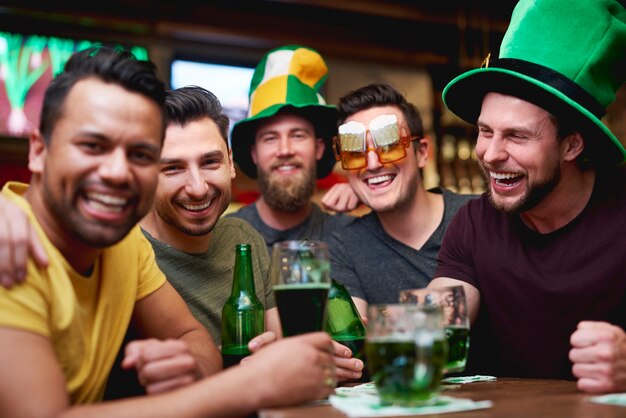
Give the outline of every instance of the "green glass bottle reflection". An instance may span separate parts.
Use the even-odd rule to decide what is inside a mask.
[[[227,300],[222,311],[222,352],[224,368],[238,364],[242,358],[250,354],[247,346],[249,341],[256,336],[264,332],[264,307],[256,296],[252,266],[251,249],[250,244],[237,244],[235,247],[236,255],[231,296]]]
[[[365,344],[366,330],[359,313],[349,293],[343,285],[335,280],[332,280],[328,296],[326,311],[326,319],[324,330],[330,335],[332,339],[346,346],[351,350],[354,357],[360,359],[365,363],[366,359],[364,350]],[[362,376],[358,381],[369,381],[369,376],[367,372],[367,368],[364,368]]]

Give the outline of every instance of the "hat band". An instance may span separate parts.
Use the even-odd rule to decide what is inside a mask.
[[[534,63],[522,60],[510,58],[494,59],[489,63],[489,67],[495,67],[514,71],[537,80],[558,90],[579,104],[584,107],[600,120],[606,112],[603,106],[591,95],[570,79],[551,69]]]

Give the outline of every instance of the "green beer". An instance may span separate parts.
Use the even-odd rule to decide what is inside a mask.
[[[436,395],[442,378],[444,365],[447,354],[447,344],[443,338],[432,340],[425,344],[417,343],[413,340],[398,339],[392,335],[370,339],[366,343],[366,352],[370,374],[375,383],[383,405],[416,406],[425,404]]]
[[[331,283],[300,283],[298,284],[292,284],[274,285],[273,289],[281,323],[283,336],[287,337],[310,332],[320,331],[323,329],[328,291]]]
[[[448,344],[448,359],[446,365],[446,372],[459,372],[464,370],[466,363],[467,356],[469,348],[469,329],[464,327],[452,326],[446,326],[445,329],[446,337]]]
[[[247,345],[252,338],[264,332],[264,307],[256,296],[254,282],[251,257],[251,248],[249,244],[237,244],[235,249],[236,255],[233,278],[232,291],[222,310],[222,353],[224,368],[237,364],[244,357],[250,354]]]

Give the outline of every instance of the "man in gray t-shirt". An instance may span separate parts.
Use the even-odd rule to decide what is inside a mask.
[[[342,229],[340,233],[334,234],[331,243],[333,249],[332,258],[332,272],[333,278],[343,283],[349,290],[354,299],[376,304],[397,302],[400,290],[426,287],[433,277],[437,264],[437,258],[445,230],[458,209],[475,196],[455,194],[445,189],[429,189],[427,193],[436,195],[437,199],[443,198],[443,215],[435,229],[420,248],[415,248],[405,243],[388,233],[376,212],[372,212],[361,218],[355,218]]]
[[[332,276],[348,288],[361,314],[365,316],[368,303],[397,303],[401,289],[425,287],[435,274],[437,256],[445,229],[458,208],[473,196],[462,196],[439,189],[425,190],[420,171],[426,164],[428,152],[428,141],[424,139],[421,118],[416,108],[391,86],[386,84],[372,84],[349,93],[339,100],[338,150],[342,166],[346,171],[350,187],[360,200],[373,211],[369,214],[352,221],[332,235],[330,242],[332,250]],[[339,207],[336,203],[346,196],[346,184],[328,193],[322,201],[329,207]]]
[[[349,215],[339,214],[332,215],[320,209],[320,207],[311,203],[311,208],[308,216],[305,221],[293,227],[283,230],[273,228],[263,222],[256,205],[252,204],[238,210],[233,216],[245,220],[262,235],[270,255],[274,243],[287,240],[312,240],[329,241],[333,232],[343,227],[351,222],[355,218]]]
[[[330,174],[336,162],[332,150],[332,138],[336,130],[337,111],[335,106],[326,104],[319,91],[327,76],[328,69],[321,55],[316,51],[305,46],[289,45],[270,50],[256,67],[250,90],[250,107],[248,116],[234,125],[231,137],[234,160],[245,174],[258,181],[260,196],[255,202],[229,215],[246,220],[263,235],[269,251],[275,242],[296,239],[320,240],[327,241],[332,231],[350,219],[348,215],[335,215],[324,212],[311,200],[316,186],[316,179],[325,177]],[[284,74],[278,69],[289,69],[289,74]],[[290,81],[284,82],[287,75]]]

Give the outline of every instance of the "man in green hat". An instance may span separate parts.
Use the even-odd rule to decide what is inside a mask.
[[[331,234],[345,225],[352,217],[342,214],[335,215],[322,211],[311,199],[315,189],[316,179],[326,177],[333,169],[335,162],[331,144],[336,129],[337,111],[335,106],[327,105],[319,91],[327,77],[328,69],[321,55],[311,48],[295,45],[290,45],[270,50],[256,67],[251,83],[248,117],[234,125],[231,138],[234,160],[245,174],[252,178],[257,178],[261,195],[255,203],[247,206],[230,215],[248,221],[263,237],[271,254],[273,244],[280,241],[298,239],[329,241]],[[343,353],[336,349],[337,374],[340,379],[359,379],[364,366],[361,360],[352,358],[349,352]],[[259,338],[255,342],[262,344],[269,341]]]
[[[269,51],[256,67],[251,83],[248,117],[234,125],[231,138],[234,160],[245,174],[257,180],[261,195],[256,202],[239,210],[232,215],[246,220],[263,235],[269,251],[275,242],[292,239],[328,240],[330,232],[340,227],[350,218],[345,215],[334,215],[324,212],[311,201],[315,188],[317,178],[326,177],[333,169],[335,162],[331,145],[336,128],[337,111],[335,106],[327,105],[319,91],[327,77],[328,69],[323,59],[317,51],[304,46],[290,45]]]
[[[461,118],[478,126],[476,153],[488,182],[488,192],[459,211],[449,227],[440,252],[437,273],[430,286],[463,284],[468,298],[470,315],[474,320],[468,371],[495,375],[546,378],[577,378],[579,389],[590,392],[626,391],[626,235],[626,171],[623,164],[626,154],[624,147],[600,120],[626,75],[626,9],[615,0],[521,0],[515,9],[500,50],[500,60],[486,60],[482,67],[465,73],[452,80],[442,93],[446,105]]]

